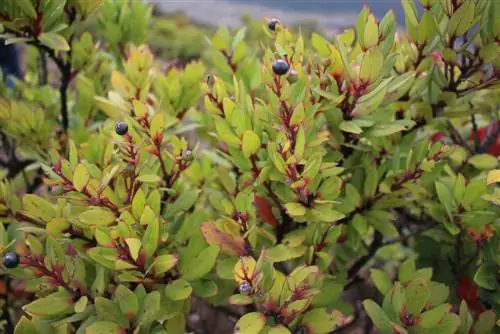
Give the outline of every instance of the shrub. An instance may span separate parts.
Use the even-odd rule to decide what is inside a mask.
[[[380,333],[492,333],[495,329],[499,307],[499,213],[498,126],[500,6],[494,1],[420,1],[424,9],[420,15],[412,2],[404,1],[407,33],[398,33],[392,11],[379,22],[367,7],[361,13],[355,27],[330,40],[314,32],[310,38],[293,33],[280,23],[273,32],[263,22],[259,41],[246,37],[246,29],[234,31],[220,27],[211,39],[208,63],[197,61],[162,72],[145,42],[150,8],[141,2],[120,3],[80,0],[4,0],[0,5],[0,16],[8,43],[28,43],[34,61],[48,57],[58,70],[48,75],[31,65],[25,80],[0,98],[0,127],[4,151],[1,162],[6,172],[0,188],[0,238],[5,274],[24,283],[26,303],[15,333],[182,333],[189,330],[188,315],[196,298],[215,306],[228,304],[240,306],[234,333],[327,333],[345,328],[366,312]],[[360,290],[362,282],[372,282],[379,292],[372,299],[344,301],[344,291]],[[98,15],[100,43],[88,33],[75,33],[91,15]]]

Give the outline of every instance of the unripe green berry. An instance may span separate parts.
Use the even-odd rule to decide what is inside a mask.
[[[292,84],[296,82],[297,82],[298,78],[298,74],[296,70],[291,70],[288,75],[287,78],[288,82]]]

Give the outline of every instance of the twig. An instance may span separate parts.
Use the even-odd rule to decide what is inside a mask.
[[[47,60],[46,54],[44,51],[40,50],[39,49],[40,65],[40,73],[39,84],[42,85],[42,86],[47,84],[48,83],[48,79]]]
[[[473,130],[474,146],[474,151],[476,152],[478,151],[480,146],[480,142],[478,130],[478,126],[476,120],[475,115],[473,112],[471,115],[471,121]],[[471,110],[472,108],[471,103],[468,104],[471,106]]]
[[[348,270],[348,278],[353,278],[358,275],[359,272],[364,266],[368,261],[370,261],[377,251],[383,244],[382,242],[383,238],[382,234],[377,231],[374,234],[373,241],[370,245],[369,249],[367,254],[358,259]]]

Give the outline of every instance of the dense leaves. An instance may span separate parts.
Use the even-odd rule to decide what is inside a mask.
[[[187,330],[194,299],[204,299],[212,305],[248,306],[234,324],[234,333],[329,333],[356,321],[361,312],[355,308],[357,301],[343,301],[343,292],[369,282],[380,294],[361,303],[380,333],[492,333],[498,325],[500,257],[498,127],[500,4],[487,0],[420,1],[421,12],[413,2],[403,1],[407,33],[399,32],[392,11],[379,21],[366,6],[352,28],[330,38],[318,33],[298,34],[277,21],[250,22],[236,31],[221,26],[211,37],[202,59],[165,67],[146,45],[151,8],[143,2],[32,0],[10,1],[0,3],[0,19],[7,42],[29,44],[28,75],[13,88],[0,87],[0,134],[6,155],[0,164],[6,170],[0,188],[0,249],[6,274],[25,283],[25,291],[31,293],[15,333],[43,332],[110,333],[181,333]],[[97,16],[97,34],[81,33],[91,15]],[[45,57],[55,64],[56,76],[38,70]]]

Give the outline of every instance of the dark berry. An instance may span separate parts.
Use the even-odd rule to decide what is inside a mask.
[[[277,30],[276,29],[276,27],[279,23],[280,25],[280,21],[276,18],[275,18],[268,20],[268,28],[273,31]]]
[[[251,293],[252,292],[252,288],[251,286],[248,282],[244,282],[239,285],[239,292],[244,295],[247,295]]]
[[[123,122],[118,122],[115,126],[115,131],[118,135],[122,136],[126,135],[128,131],[128,127],[127,123]]]
[[[3,258],[3,265],[7,268],[12,269],[17,267],[19,263],[19,256],[14,252],[9,252],[5,254]]]
[[[284,60],[283,59],[279,59],[273,63],[272,68],[273,72],[277,75],[281,75],[280,76],[284,75],[288,72],[289,68],[289,64]]]
[[[296,70],[291,70],[288,75],[287,78],[287,80],[291,83],[295,83],[298,79],[298,74]]]

